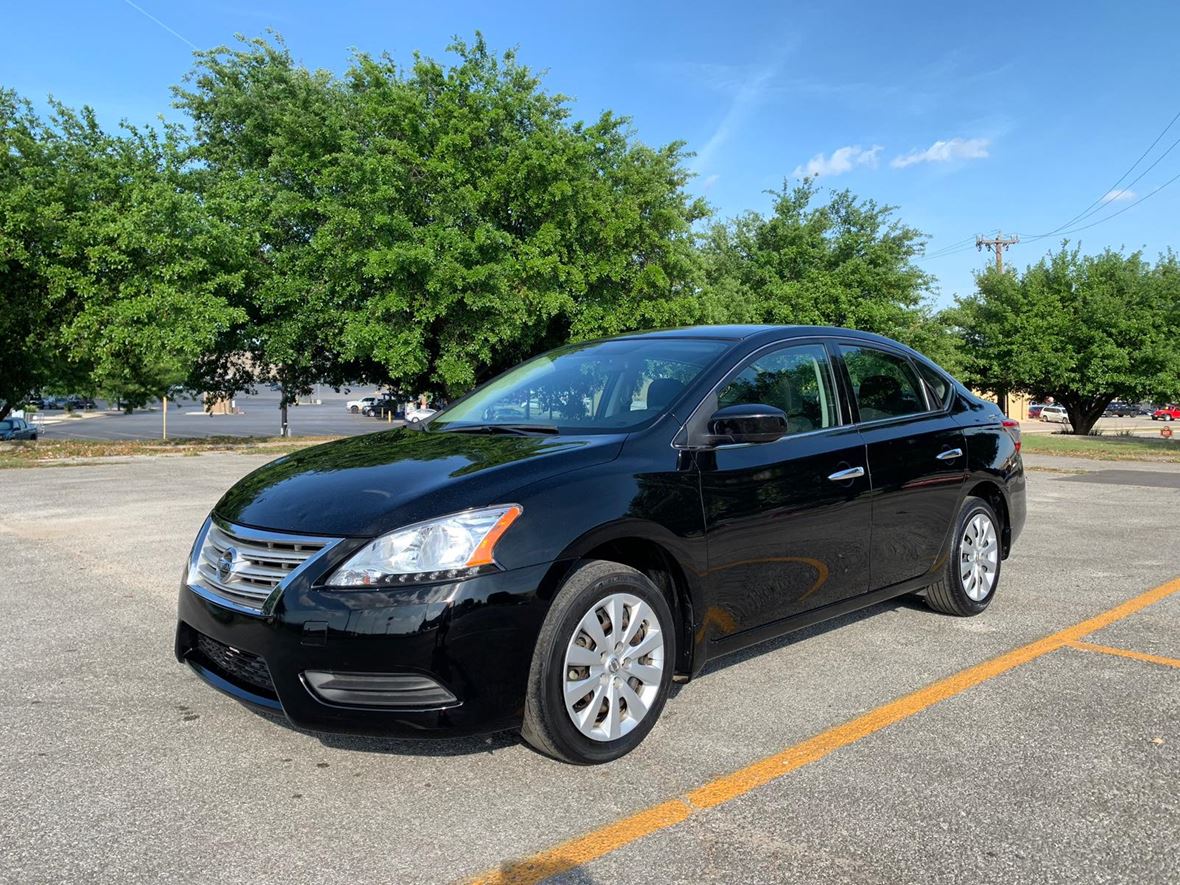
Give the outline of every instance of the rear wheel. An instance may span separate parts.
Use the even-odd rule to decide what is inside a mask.
[[[578,764],[595,764],[615,760],[637,747],[654,725],[666,701],[675,660],[675,635],[671,610],[665,597],[647,577],[631,567],[608,561],[587,561],[574,569],[556,596],[541,631],[533,657],[522,736],[535,748],[562,761]]]
[[[982,498],[970,497],[962,505],[956,524],[954,545],[941,580],[926,589],[927,605],[941,613],[962,616],[979,614],[989,605],[999,584],[1002,556],[1000,544],[1001,524],[993,508]]]

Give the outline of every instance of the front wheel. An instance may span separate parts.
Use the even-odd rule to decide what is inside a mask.
[[[599,764],[619,758],[637,747],[655,725],[668,695],[675,662],[675,633],[670,605],[662,593],[645,575],[627,566],[607,561],[586,561],[575,568],[557,594],[540,632],[532,661],[522,736],[536,749],[560,760],[576,764]]]
[[[962,616],[971,616],[984,611],[990,603],[998,586],[1002,562],[1000,542],[1000,521],[992,507],[982,498],[968,497],[962,506],[956,522],[954,545],[941,580],[926,589],[926,602],[932,609],[941,613]]]

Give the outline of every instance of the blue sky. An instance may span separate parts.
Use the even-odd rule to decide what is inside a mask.
[[[1109,246],[1158,252],[1175,243],[1180,181],[1108,221],[1103,221],[1180,173],[1180,145],[1133,185],[1131,181],[1180,137],[1180,120],[1117,189],[1113,184],[1179,111],[1180,5],[1174,2],[983,4],[846,2],[842,4],[596,2],[335,2],[105,0],[10,4],[0,34],[0,84],[40,103],[49,93],[70,105],[91,104],[105,123],[148,121],[169,111],[170,91],[190,67],[192,44],[204,48],[276,28],[305,65],[342,71],[353,47],[407,61],[414,49],[439,57],[452,36],[482,31],[494,49],[517,46],[524,62],[546,72],[546,87],[573,97],[575,116],[591,119],[604,107],[632,117],[639,138],[654,144],[682,138],[695,153],[693,187],[723,215],[769,207],[766,191],[807,170],[821,175],[819,183],[897,206],[901,219],[930,235],[930,257],[922,265],[937,277],[939,304],[972,289],[972,274],[986,259],[964,240],[1001,228],[1025,237],[1052,231],[1099,200],[1082,224],[1101,222],[1070,236],[1091,252]],[[1061,234],[1013,246],[1006,259],[1021,266],[1040,258]]]

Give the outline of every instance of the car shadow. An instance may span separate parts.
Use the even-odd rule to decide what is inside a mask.
[[[485,754],[524,742],[516,732],[503,731],[482,735],[463,737],[428,737],[418,740],[320,732],[299,728],[282,716],[243,702],[242,706],[273,726],[314,738],[326,747],[355,752],[424,757],[446,757]]]
[[[772,638],[708,662],[696,679],[706,678],[712,674],[776,650],[787,647],[890,611],[905,609],[929,611],[922,598],[912,595],[906,595],[881,602],[832,619],[821,622],[778,637]]]

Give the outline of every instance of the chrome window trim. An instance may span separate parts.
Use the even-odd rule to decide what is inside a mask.
[[[262,530],[235,524],[211,514],[205,521],[193,545],[188,562],[185,584],[195,594],[219,606],[238,612],[255,616],[263,615],[269,612],[276,598],[301,574],[344,539],[339,537],[304,535]],[[261,543],[274,542],[289,544],[321,545],[279,581],[256,608],[225,596],[215,587],[209,586],[193,575],[200,575],[198,567],[208,533],[214,525],[230,536]]]

